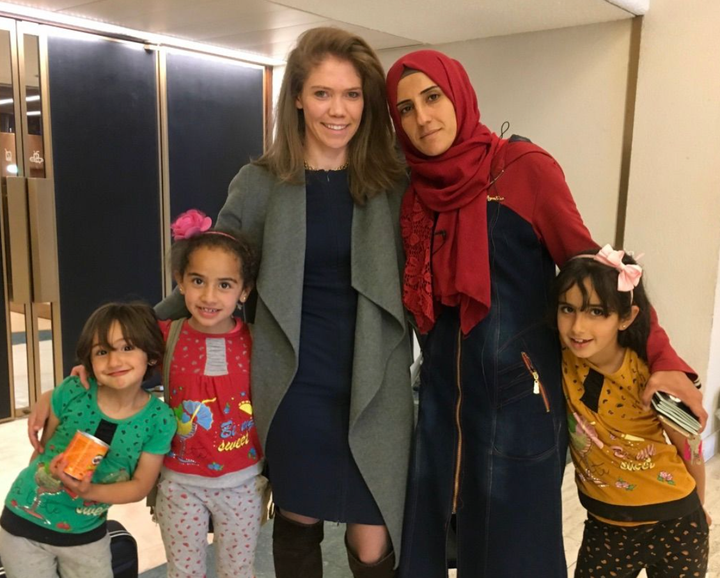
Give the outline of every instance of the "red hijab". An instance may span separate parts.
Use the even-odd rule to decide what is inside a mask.
[[[438,305],[459,306],[462,333],[466,334],[488,314],[491,301],[486,202],[492,160],[501,144],[501,139],[481,123],[476,95],[466,72],[460,63],[437,51],[421,50],[403,56],[388,70],[387,91],[391,116],[411,172],[410,186],[403,199],[401,214],[401,226],[406,258],[403,289],[403,302],[416,319],[420,331],[426,333],[434,326]],[[422,72],[438,85],[454,105],[458,130],[455,140],[447,151],[435,157],[426,156],[415,148],[403,129],[397,105],[397,87],[406,68]]]

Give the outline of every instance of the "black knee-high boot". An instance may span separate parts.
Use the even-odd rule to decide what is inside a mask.
[[[307,525],[288,519],[277,509],[273,523],[273,555],[276,578],[322,578],[323,573],[321,543],[324,537],[323,520],[311,525]]]
[[[346,547],[349,565],[354,578],[395,578],[397,572],[394,570],[395,562],[395,558],[394,551],[391,551],[378,561],[372,564],[366,564],[357,559],[348,544],[346,539]]]

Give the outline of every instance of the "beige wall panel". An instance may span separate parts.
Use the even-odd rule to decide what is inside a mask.
[[[720,356],[720,338],[717,329],[711,351],[711,338],[718,273],[718,254],[720,247],[720,56],[720,4],[715,0],[699,0],[689,3],[672,0],[653,0],[651,8],[643,23],[632,163],[630,169],[627,230],[627,245],[647,253],[645,258],[652,297],[676,348],[698,370],[708,386],[705,402],[708,410],[717,408],[720,379],[716,370],[712,376],[708,375],[709,358]],[[705,434],[718,429],[715,421]]]
[[[711,336],[710,342],[708,366],[705,381],[705,405],[710,413],[711,417],[704,436],[705,440],[705,452],[706,458],[717,452],[717,440],[720,435],[720,414],[715,418],[714,411],[720,412],[718,408],[720,404],[720,283],[716,277],[715,297]]]
[[[7,85],[12,85],[12,78],[10,50],[9,34],[4,31],[0,33],[0,84]]]
[[[562,166],[581,212],[595,239],[601,243],[614,241],[617,209],[630,42],[631,21],[623,21],[557,30],[483,39],[434,47],[461,61],[468,71],[477,93],[483,122],[498,133],[504,120],[511,123],[510,132],[526,136],[550,152]],[[380,51],[380,57],[386,68],[409,49]]]

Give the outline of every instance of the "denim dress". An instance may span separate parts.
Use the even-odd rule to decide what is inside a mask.
[[[404,522],[400,578],[437,578],[447,576],[449,535],[456,534],[458,578],[563,578],[567,575],[562,536],[561,484],[566,460],[567,439],[559,341],[550,324],[550,290],[555,274],[555,262],[563,262],[570,254],[595,246],[580,219],[558,166],[556,183],[540,183],[533,180],[536,162],[557,166],[549,155],[533,144],[510,140],[505,149],[504,165],[492,167],[496,183],[489,192],[487,206],[488,245],[491,280],[491,305],[488,315],[466,335],[461,334],[458,309],[447,307],[440,311],[434,326],[422,341],[423,358],[417,422]],[[444,236],[435,231],[433,251],[440,251]],[[567,230],[557,231],[551,219],[557,218]],[[551,206],[538,208],[544,201]]]

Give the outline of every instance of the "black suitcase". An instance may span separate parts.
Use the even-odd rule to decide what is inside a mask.
[[[121,523],[115,520],[107,520],[107,527],[111,539],[112,568],[113,570],[114,578],[138,578],[138,556],[137,543],[135,539],[124,527]]]

